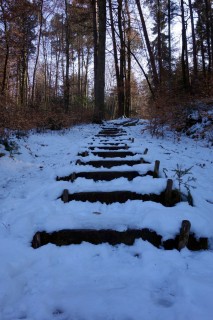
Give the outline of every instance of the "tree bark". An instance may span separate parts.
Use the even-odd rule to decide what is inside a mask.
[[[188,0],[189,2],[190,17],[191,25],[192,38],[193,52],[193,70],[194,76],[196,79],[197,75],[197,54],[196,41],[195,34],[194,21],[194,17],[193,13],[192,4],[191,0]]]
[[[181,0],[181,12],[182,30],[182,52],[181,59],[182,67],[182,71],[183,85],[185,90],[188,91],[189,89],[189,77],[188,58],[187,46],[186,31],[185,23],[184,4],[184,0]]]
[[[34,102],[35,87],[35,83],[37,67],[40,51],[40,47],[41,37],[43,22],[43,0],[40,0],[40,10],[39,14],[40,18],[40,24],[38,36],[37,50],[35,64],[33,72],[32,89],[32,91],[31,100],[33,104]]]
[[[168,64],[169,66],[169,79],[170,89],[171,87],[172,71],[171,53],[171,0],[168,0],[168,42],[169,58]]]
[[[120,73],[118,59],[117,46],[115,33],[115,29],[114,25],[115,23],[113,17],[112,5],[112,1],[110,0],[109,1],[109,7],[110,21],[112,37],[113,46],[114,60],[116,77],[117,87],[118,106],[118,110],[122,110],[123,109],[122,104],[122,100],[120,86]]]
[[[104,102],[105,96],[105,58],[106,36],[106,0],[93,0],[93,25],[95,29],[94,32],[94,66],[95,80],[94,78],[95,86],[94,84],[95,90],[95,107],[93,119],[94,122],[100,122],[104,119],[105,100]]]
[[[125,55],[125,48],[123,31],[122,24],[122,0],[118,0],[118,26],[120,42],[120,66],[119,89],[120,99],[120,103],[118,106],[118,117],[120,117],[124,115],[125,113],[125,108],[124,103],[125,105],[124,86],[124,73]]]
[[[5,92],[6,83],[7,75],[7,69],[9,58],[9,44],[8,33],[8,29],[5,14],[5,10],[2,1],[0,3],[2,12],[3,20],[4,29],[5,37],[6,50],[4,63],[3,72],[3,76],[2,81],[1,90],[2,96]]]
[[[207,47],[207,51],[209,63],[208,64],[208,72],[211,73],[212,67],[211,51],[211,47],[210,30],[210,18],[209,13],[211,13],[210,9],[210,5],[209,0],[205,0],[205,8],[206,24],[206,31]]]
[[[69,23],[68,4],[69,6],[68,0],[65,0],[65,52],[66,60],[65,75],[64,94],[64,105],[65,111],[67,114],[69,109],[70,95],[70,83],[69,74],[70,58],[70,54],[69,50],[70,48],[69,29]]]
[[[125,114],[128,118],[130,116],[131,106],[131,41],[130,37],[131,25],[131,21],[128,2],[129,1],[125,0],[125,6],[127,14],[127,31],[128,29],[127,38],[127,44],[126,49],[127,47],[127,54],[126,52],[127,58],[127,65],[125,91],[126,98],[125,109]]]
[[[148,34],[145,21],[144,18],[142,9],[140,4],[140,0],[135,0],[138,10],[142,26],[143,31],[146,44],[149,56],[149,58],[152,70],[153,77],[153,81],[156,88],[157,87],[159,83],[159,80],[155,63],[154,55],[152,50]]]
[[[161,35],[161,5],[160,0],[157,0],[157,32],[158,36],[157,40],[158,54],[158,67],[159,83],[161,83],[162,79],[162,52],[161,48],[162,44]]]

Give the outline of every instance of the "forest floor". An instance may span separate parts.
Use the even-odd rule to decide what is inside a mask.
[[[144,320],[201,320],[211,320],[213,315],[213,167],[213,149],[206,139],[193,139],[183,135],[176,136],[168,131],[163,138],[152,137],[148,131],[146,121],[141,120],[134,126],[120,126],[125,120],[115,120],[104,124],[103,128],[121,128],[126,134],[120,137],[110,136],[106,137],[98,135],[101,130],[100,125],[79,125],[63,131],[31,132],[21,137],[14,134],[10,142],[13,150],[5,151],[4,146],[0,146],[0,246],[0,320]],[[180,250],[166,250],[141,239],[136,239],[133,245],[101,243],[97,245],[84,241],[80,244],[60,246],[50,243],[39,246],[40,239],[37,239],[38,249],[32,248],[32,241],[35,234],[42,231],[49,233],[60,230],[113,230],[118,232],[146,228],[162,236],[162,241],[175,238],[179,231],[183,220],[189,220],[191,224],[191,231],[197,238],[204,237],[208,238],[208,250],[193,251],[186,248]],[[181,202],[169,207],[162,203],[137,199],[120,203],[115,200],[108,203],[73,200],[65,203],[60,198],[65,189],[69,194],[126,191],[139,194],[161,194],[166,189],[167,179],[173,179],[174,187],[186,195],[190,191],[192,205],[187,202],[187,195]],[[91,164],[81,165],[87,162],[104,160],[99,153],[104,145],[113,146],[116,143],[132,154],[127,155],[124,160],[137,161],[132,167],[124,164],[118,167],[104,168],[95,168]],[[82,172],[95,172],[136,171],[140,174],[129,181],[126,177],[119,177],[109,181],[88,179],[77,175]],[[144,175],[149,171],[153,171],[156,159],[160,161],[159,178],[154,178],[150,175]],[[56,179],[67,176],[74,172],[76,177],[73,182]],[[145,163],[137,163],[142,157]],[[76,164],[77,159],[82,162]]]

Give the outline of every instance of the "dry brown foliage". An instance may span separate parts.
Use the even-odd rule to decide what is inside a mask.
[[[166,127],[178,132],[182,130],[186,124],[188,114],[191,108],[191,103],[189,99],[185,96],[181,97],[177,97],[160,93],[153,101],[149,102],[149,106],[147,110],[148,119],[150,120],[149,129],[152,135],[163,136],[164,134],[164,130]]]
[[[69,127],[76,124],[80,123],[84,123],[91,122],[93,114],[91,110],[70,111],[69,113],[65,113],[62,109],[56,110],[36,110],[36,108],[19,108],[12,103],[7,104],[2,99],[0,102],[0,135],[1,137],[6,129],[13,130],[24,130],[37,129],[44,130],[48,129],[53,130],[58,130]]]

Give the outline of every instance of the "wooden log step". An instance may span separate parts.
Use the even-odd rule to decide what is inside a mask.
[[[141,159],[139,160],[93,160],[86,162],[80,161],[82,160],[77,160],[76,164],[83,165],[83,166],[90,165],[97,168],[103,167],[106,168],[111,168],[115,166],[123,166],[121,165],[133,166],[139,164],[146,163],[150,163],[143,160],[145,159]]]
[[[126,178],[130,181],[139,176],[144,176],[148,175],[153,176],[153,172],[151,171],[149,171],[145,174],[141,175],[139,172],[135,171],[101,171],[99,172],[96,171],[92,172],[83,172],[73,173],[67,176],[63,177],[57,177],[56,180],[59,181],[72,181],[72,182],[76,179],[80,177],[81,178],[92,179],[95,181],[99,181],[103,180],[106,181],[110,181],[114,179],[121,178]],[[73,178],[74,176],[74,180]]]
[[[118,134],[125,133],[127,132],[123,130],[119,130],[115,129],[117,130],[102,130],[97,134],[111,135],[112,134],[113,135]]]
[[[99,141],[103,144],[101,145],[114,146],[118,146],[123,145],[124,146],[127,144],[121,140],[114,142],[106,140],[101,140]],[[120,141],[122,142],[119,142]]]
[[[105,158],[124,158],[128,156],[135,156],[136,154],[132,152],[128,151],[114,151],[116,152],[112,151],[113,152],[107,151],[109,152],[105,151],[95,151],[91,153],[93,154],[93,155]]]
[[[135,240],[140,238],[148,241],[158,248],[160,247],[162,237],[160,236],[154,231],[145,228],[140,230],[138,229],[129,229],[125,231],[119,231],[108,229],[97,230],[89,229],[84,229],[64,230],[56,231],[52,233],[48,233],[44,231],[36,233],[33,238],[32,243],[32,247],[35,249],[47,244],[50,243],[54,244],[58,246],[77,244],[81,244],[83,242],[88,242],[96,245],[104,243],[108,243],[111,245],[116,245],[122,243],[128,245],[133,245]]]
[[[106,145],[104,146],[99,146],[89,147],[90,150],[94,150],[98,149],[103,150],[113,150],[111,151],[115,150],[113,151],[122,150],[126,150],[130,148],[126,145],[122,146],[112,146]]]
[[[62,194],[59,198],[63,201],[65,202],[74,201],[80,201],[85,202],[87,201],[92,203],[97,202],[105,203],[106,204],[110,204],[118,202],[119,203],[124,203],[128,201],[129,200],[152,201],[158,203],[160,203],[165,206],[171,207],[178,203],[179,199],[176,194],[175,189],[173,192],[173,196],[169,204],[165,201],[165,191],[160,194],[142,194],[130,191],[113,191],[109,192],[105,191],[99,192],[100,191],[88,192],[68,193],[68,189],[65,189]]]
[[[112,137],[116,137],[127,136],[127,133],[98,133],[100,134],[96,134],[95,137],[107,137],[111,136]]]
[[[77,245],[83,242],[87,242],[96,245],[107,243],[111,245],[117,245],[122,243],[126,245],[133,245],[136,239],[141,239],[150,243],[157,248],[161,249],[169,250],[178,249],[178,241],[179,235],[176,236],[175,239],[170,239],[162,242],[162,236],[158,234],[153,230],[146,228],[141,229],[128,229],[125,231],[119,231],[108,229],[95,230],[93,229],[65,229],[57,231],[50,233],[43,231],[39,231],[34,234],[31,244],[34,249],[41,247],[50,243],[58,246],[71,245]],[[189,240],[187,246],[188,249],[193,251],[206,250],[208,249],[208,238],[204,237],[196,238],[194,233],[189,235]]]

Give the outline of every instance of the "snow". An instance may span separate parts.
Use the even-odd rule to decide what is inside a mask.
[[[147,123],[141,120],[136,126],[125,127],[129,137],[134,138],[134,143],[125,137],[122,142],[118,139],[121,146],[124,142],[130,146],[129,151],[142,153],[136,159],[143,158],[151,164],[141,164],[131,167],[126,165],[110,168],[94,168],[90,165],[82,166],[74,164],[78,158],[85,162],[102,159],[90,153],[88,157],[78,157],[77,153],[87,150],[87,146],[101,146],[102,137],[96,137],[97,142],[92,139],[101,130],[99,125],[80,125],[64,131],[40,133],[31,132],[28,136],[18,139],[14,135],[13,139],[20,148],[11,155],[1,147],[0,151],[7,154],[0,161],[0,320],[100,320],[157,320],[166,319],[173,320],[199,319],[210,320],[213,316],[213,189],[213,152],[206,140],[196,141],[182,135],[178,141],[169,133],[163,138],[152,138],[147,131],[140,132]],[[51,232],[62,229],[111,229],[122,231],[131,228],[149,228],[162,235],[164,240],[173,238],[178,234],[183,219],[190,219],[192,232],[198,237],[209,237],[210,250],[194,252],[184,249],[180,252],[176,250],[168,251],[156,248],[146,241],[136,240],[133,246],[118,245],[113,247],[108,244],[94,245],[88,243],[59,247],[49,244],[35,250],[31,246],[33,235],[38,231]],[[159,193],[165,189],[167,177],[173,179],[177,188],[178,182],[174,172],[179,164],[184,169],[191,168],[191,174],[183,177],[182,191],[186,192],[184,184],[190,176],[197,180],[188,182],[194,203],[193,207],[184,201],[171,208],[149,201],[144,202],[137,200],[120,203],[105,204],[74,201],[63,203],[59,198],[64,188],[71,192],[128,190],[140,193]],[[160,179],[154,179],[150,176],[138,177],[130,181],[124,178],[119,178],[112,181],[95,181],[79,178],[72,183],[64,181],[56,181],[57,176],[61,177],[75,172],[98,171],[136,170],[143,174],[149,170],[153,170],[155,160],[160,160]],[[142,154],[147,147],[149,150],[147,155]],[[112,121],[108,126],[114,126]],[[129,156],[123,159],[133,159]]]

